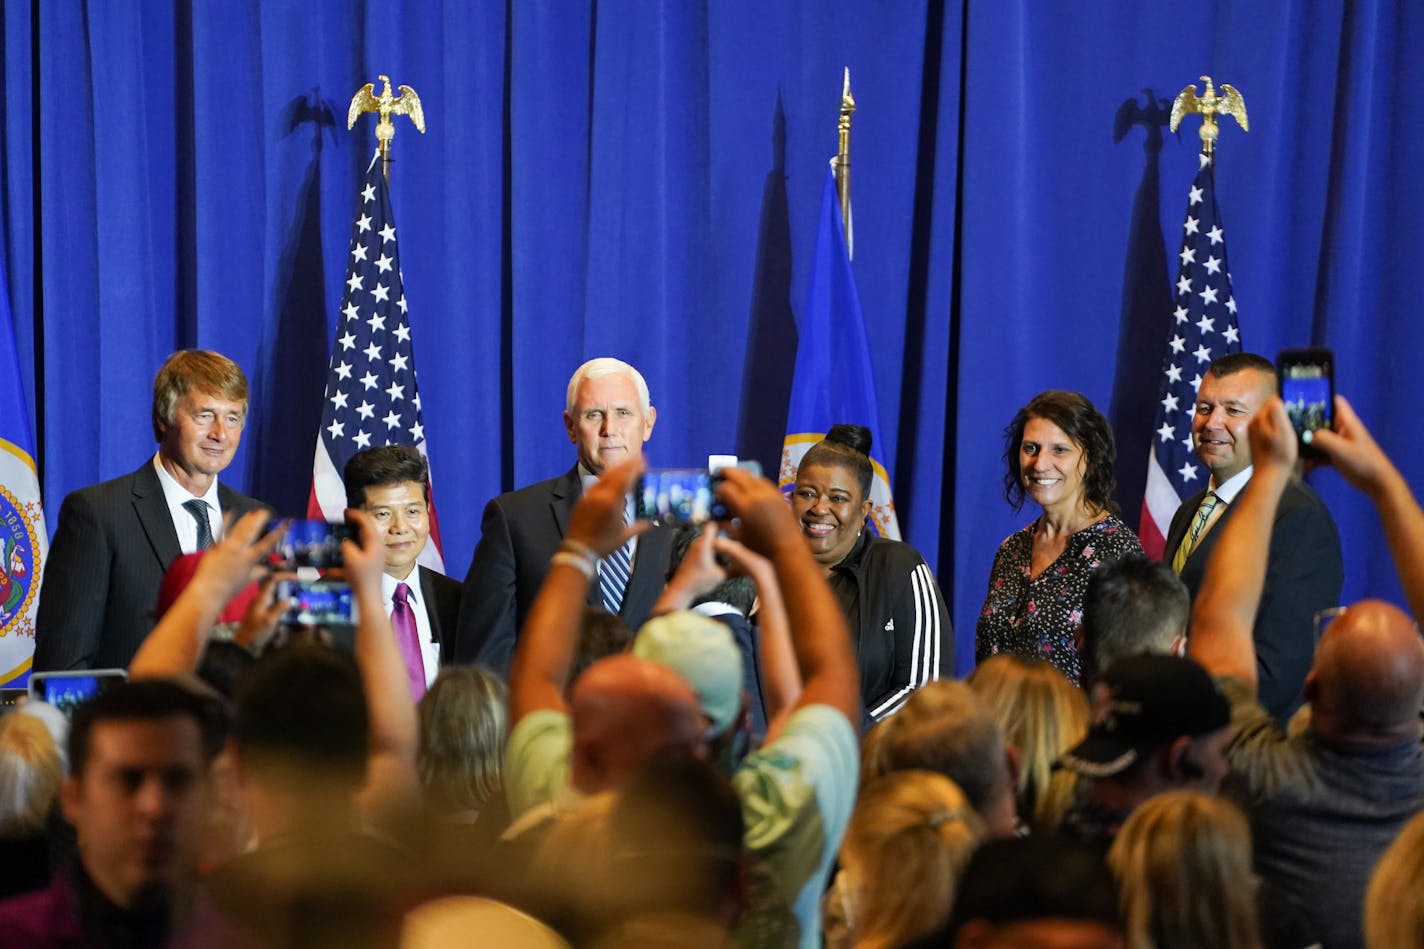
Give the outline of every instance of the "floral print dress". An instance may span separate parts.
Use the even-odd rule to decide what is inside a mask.
[[[1070,536],[1062,554],[1036,578],[1031,576],[1032,543],[1037,520],[1009,536],[999,547],[990,575],[988,591],[976,625],[976,662],[1001,653],[1045,660],[1061,670],[1074,684],[1081,684],[1082,663],[1077,644],[1077,632],[1082,620],[1082,604],[1090,574],[1100,565],[1128,554],[1145,554],[1135,533],[1115,515],[1111,515]]]

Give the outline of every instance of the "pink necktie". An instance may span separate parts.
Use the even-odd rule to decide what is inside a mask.
[[[392,623],[398,645],[405,664],[413,700],[419,702],[426,690],[426,679],[421,646],[414,614],[408,601],[409,587],[404,583],[399,583],[395,589]]]

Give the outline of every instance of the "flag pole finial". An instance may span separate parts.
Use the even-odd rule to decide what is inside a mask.
[[[848,65],[844,70],[838,125],[838,154],[836,160],[836,176],[839,201],[848,248],[852,246],[851,240],[850,153],[850,136],[851,118],[855,110],[855,103],[851,91],[849,71]]]
[[[1201,80],[1206,84],[1202,97],[1196,95],[1195,83],[1188,85],[1174,100],[1169,122],[1169,129],[1175,133],[1183,116],[1189,113],[1198,113],[1203,117],[1200,132],[1204,151],[1208,156],[1212,155],[1219,132],[1216,120],[1217,115],[1230,115],[1236,119],[1244,131],[1250,131],[1243,97],[1233,86],[1223,83],[1221,96],[1217,96],[1210,76],[1202,75]]]
[[[348,112],[348,128],[349,130],[362,112],[375,112],[380,114],[375,133],[387,183],[389,179],[390,145],[396,130],[390,119],[391,114],[407,114],[419,132],[425,133],[425,124],[421,103],[414,89],[407,85],[400,85],[401,96],[393,96],[390,78],[385,75],[378,75],[384,86],[380,96],[374,95],[374,83],[367,83],[354,94]]]

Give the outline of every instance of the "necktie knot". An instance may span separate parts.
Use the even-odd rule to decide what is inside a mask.
[[[397,584],[394,595],[394,603],[400,606],[408,606],[410,589],[406,583],[402,582]]]

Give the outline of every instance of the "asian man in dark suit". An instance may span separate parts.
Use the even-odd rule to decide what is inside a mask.
[[[464,583],[459,628],[450,659],[463,663],[479,663],[507,676],[517,634],[546,575],[550,559],[560,549],[573,505],[604,470],[639,452],[652,433],[656,417],[644,378],[630,364],[608,357],[587,361],[573,375],[566,391],[565,429],[579,457],[574,467],[562,475],[492,499],[484,511],[481,536]],[[647,618],[665,581],[671,535],[665,528],[655,528],[640,535],[598,565],[599,582],[590,586],[588,601],[619,615],[634,630]]]
[[[1343,562],[1338,532],[1328,509],[1308,485],[1296,478],[1286,487],[1275,516],[1264,590],[1254,629],[1261,704],[1279,721],[1285,722],[1301,704],[1303,683],[1314,658],[1315,637],[1314,616],[1318,611],[1338,605],[1343,581]],[[1208,488],[1184,501],[1174,516],[1166,540],[1166,555],[1195,599],[1223,521],[1231,516],[1233,502],[1253,474],[1247,428],[1258,409],[1276,393],[1275,366],[1259,355],[1240,353],[1221,357],[1209,365],[1199,389],[1191,430],[1197,455],[1211,474]]]
[[[429,472],[426,460],[416,448],[400,445],[389,445],[358,452],[347,462],[343,474],[348,506],[364,510],[374,520],[385,556],[381,593],[404,661],[413,699],[418,701],[438,673],[443,651],[455,633],[461,595],[461,584],[417,562],[429,539]]]
[[[169,357],[154,378],[152,423],[159,450],[133,473],[72,492],[64,500],[44,570],[36,626],[34,670],[125,667],[154,625],[153,613],[162,576],[176,556],[210,546],[221,534],[224,515],[240,516],[261,504],[217,482],[218,476],[230,463],[239,444],[248,411],[248,384],[240,368],[228,358],[212,351],[182,350]]]

